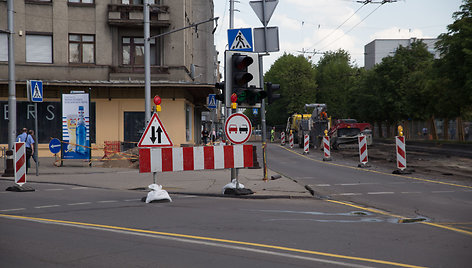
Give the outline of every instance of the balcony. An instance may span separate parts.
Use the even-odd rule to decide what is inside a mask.
[[[143,5],[112,4],[108,4],[108,23],[110,26],[125,27],[143,27]],[[150,27],[169,27],[170,25],[169,19],[168,6],[160,5],[150,5]]]

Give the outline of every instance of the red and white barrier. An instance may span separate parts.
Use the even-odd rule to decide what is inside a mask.
[[[157,172],[167,172],[193,170],[217,169],[253,167],[253,145],[227,145],[225,146],[211,146],[189,147],[159,148],[139,148],[140,173]]]
[[[26,146],[24,142],[15,142],[15,166],[14,171],[15,179],[15,183],[21,186],[26,183]]]
[[[281,133],[281,145],[284,146],[285,144],[285,133],[283,130]]]
[[[330,137],[328,136],[323,136],[323,140],[324,154],[323,160],[326,161],[327,161],[331,160],[330,153]]]
[[[304,136],[304,153],[307,154],[309,153],[309,136],[310,135],[306,134]]]
[[[358,137],[359,151],[360,161],[361,165],[366,165],[368,161],[367,141],[367,139],[365,135],[359,135]]]
[[[290,148],[293,148],[294,146],[294,140],[293,133],[290,133],[289,136],[289,142]]]
[[[406,156],[405,141],[405,137],[403,136],[396,136],[395,138],[396,142],[396,146],[397,164],[397,168],[402,171],[405,169],[406,169]]]

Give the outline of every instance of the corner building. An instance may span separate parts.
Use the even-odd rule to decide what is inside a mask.
[[[62,139],[62,118],[61,95],[74,91],[83,91],[90,94],[90,138],[93,148],[103,148],[105,141],[121,141],[131,146],[138,141],[145,128],[143,1],[135,0],[14,0],[14,48],[17,109],[17,132],[24,127],[34,129],[34,104],[27,101],[26,94],[27,80],[43,80],[44,102],[38,104],[38,134],[40,156],[51,156],[47,146],[51,137]],[[200,143],[201,131],[201,113],[206,110],[206,97],[213,92],[217,73],[217,57],[212,32],[215,24],[210,22],[156,38],[151,39],[151,98],[158,94],[162,99],[160,118],[175,146]],[[151,36],[179,29],[214,17],[213,0],[149,0]],[[8,146],[8,34],[0,31],[0,146]],[[7,31],[7,2],[0,0],[0,29]],[[103,155],[103,150],[93,150],[93,156]]]

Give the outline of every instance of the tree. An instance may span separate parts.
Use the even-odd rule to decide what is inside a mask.
[[[328,104],[328,113],[336,118],[347,118],[352,117],[351,105],[351,93],[353,87],[356,82],[359,70],[351,64],[351,59],[349,53],[341,49],[334,52],[329,52],[323,55],[318,63],[317,68],[318,73],[317,80],[319,87],[317,94],[317,101]]]
[[[437,44],[437,48],[441,53],[441,58],[436,66],[436,73],[443,84],[448,85],[442,91],[442,97],[448,97],[445,100],[447,104],[444,108],[438,107],[440,111],[445,117],[450,118],[468,114],[472,109],[472,0],[464,0],[461,10],[453,14],[454,22],[448,26],[448,32],[440,35]]]
[[[307,59],[302,56],[296,56],[289,54],[285,54],[276,60],[264,77],[264,82],[271,82],[274,84],[280,84],[280,93],[282,97],[267,107],[266,119],[268,125],[282,125],[286,123],[288,117],[294,113],[302,113],[306,103],[313,103],[316,99],[316,72],[312,65]]]

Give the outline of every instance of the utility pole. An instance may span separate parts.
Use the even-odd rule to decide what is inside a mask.
[[[16,128],[17,130],[16,122],[17,118],[16,117],[17,112],[16,105],[15,70],[14,47],[14,0],[8,0],[8,13],[7,17],[8,23],[8,68],[9,76],[8,74],[9,86],[8,113],[9,122],[8,127],[8,145],[9,150],[13,150],[14,145],[16,136]]]
[[[14,0],[8,0],[7,7],[8,38],[8,80],[9,86],[8,109],[8,151],[6,152],[7,160],[4,174],[1,176],[8,177],[14,177],[14,155],[13,153],[16,136],[16,131],[17,127],[16,120],[17,109],[16,104],[15,71],[14,48]]]
[[[151,117],[151,86],[150,63],[150,25],[149,4],[149,0],[144,0],[143,2],[144,6],[143,10],[144,14],[144,52],[145,58],[144,56],[145,70],[145,119],[146,123],[150,121]]]
[[[229,29],[233,29],[234,27],[234,10],[235,12],[234,5],[234,0],[229,0],[230,2],[230,10]],[[229,180],[233,181],[235,178],[237,182],[238,176],[238,170],[235,168],[231,168],[231,179]],[[232,113],[232,109],[230,108],[226,108],[225,120],[225,122]],[[231,95],[231,94],[230,90],[229,93],[227,90],[226,95],[226,99],[230,99],[227,97]],[[233,79],[230,77],[225,77],[225,80],[229,79]],[[226,83],[228,83],[227,80]],[[226,69],[225,72],[226,74]],[[227,103],[226,106],[228,105]]]

